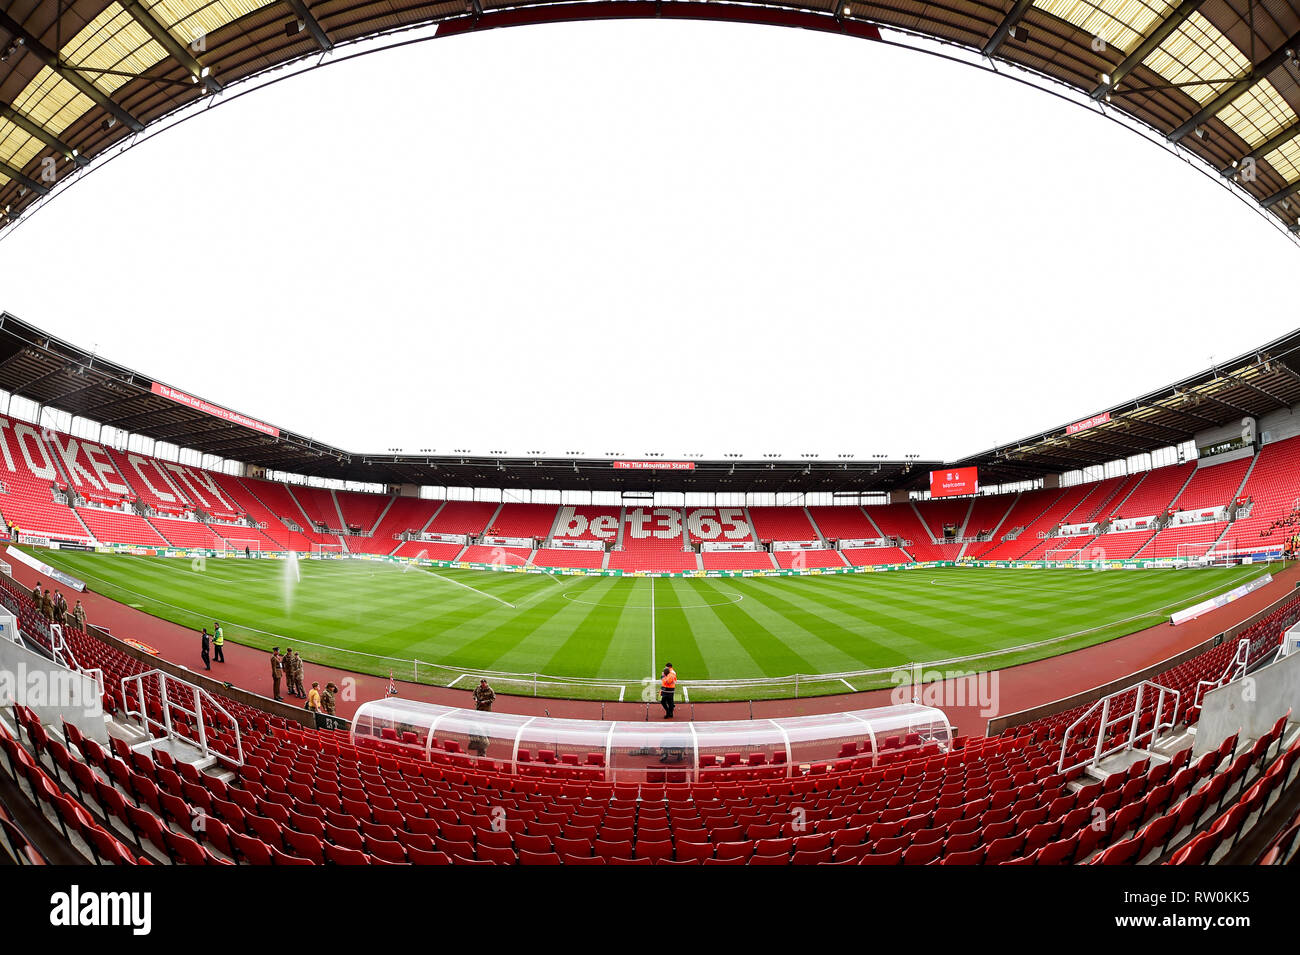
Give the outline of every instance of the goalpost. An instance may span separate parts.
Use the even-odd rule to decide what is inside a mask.
[[[1232,562],[1227,553],[1232,545],[1230,541],[1222,541],[1217,544],[1212,541],[1193,541],[1186,543],[1180,543],[1174,558],[1179,567],[1230,567]]]
[[[260,539],[222,538],[223,545],[219,552],[224,556],[249,557],[261,557],[262,545]]]
[[[311,543],[311,559],[338,559],[344,557],[346,553],[340,543]]]

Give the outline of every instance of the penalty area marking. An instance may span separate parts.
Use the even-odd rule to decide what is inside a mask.
[[[480,590],[469,585],[444,576],[426,568],[418,567],[416,569],[431,576],[470,591],[479,595],[498,602],[511,609],[516,609],[515,605],[503,599]]]

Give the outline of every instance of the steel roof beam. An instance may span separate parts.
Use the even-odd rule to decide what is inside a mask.
[[[0,173],[39,195],[47,195],[50,190],[26,176],[23,172],[0,160]]]
[[[186,46],[182,44],[137,0],[120,0],[121,4],[134,19],[177,61],[186,69],[195,80],[206,85],[214,92],[219,92],[224,88],[210,73],[205,79],[202,74],[205,68],[201,65]]]
[[[1169,142],[1178,143],[1190,132],[1221,111],[1284,63],[1287,59],[1288,52],[1292,52],[1300,42],[1300,33],[1296,33],[1271,53],[1245,76],[1239,79],[1203,107],[1167,137]]]
[[[986,57],[992,57],[1032,5],[1033,0],[1018,0],[1008,13],[982,51],[982,55]]]
[[[1220,174],[1225,177],[1230,177],[1238,173],[1240,164],[1248,160],[1257,160],[1270,153],[1294,139],[1300,135],[1300,120],[1284,128],[1241,158],[1236,165],[1230,165],[1220,169]]]
[[[0,101],[0,116],[12,122],[27,133],[79,165],[89,165],[89,159],[78,153],[74,155],[74,149],[52,134],[7,102]]]
[[[291,8],[296,16],[304,25],[324,52],[330,52],[333,48],[333,43],[315,18],[308,9],[304,0],[286,0],[287,5]]]
[[[13,37],[22,39],[25,47],[47,66],[134,132],[143,132],[144,125],[74,69],[65,66],[58,54],[50,50],[5,12],[0,9],[0,26]]]
[[[1202,4],[1205,0],[1185,0],[1176,10],[1143,40],[1141,44],[1128,54],[1118,67],[1111,73],[1109,82],[1100,84],[1091,94],[1093,99],[1101,99],[1107,94],[1113,92],[1127,75],[1140,64],[1191,16]]]

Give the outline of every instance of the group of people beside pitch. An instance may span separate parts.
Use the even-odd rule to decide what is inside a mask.
[[[30,594],[37,608],[47,621],[65,627],[69,622],[78,629],[85,630],[86,624],[86,613],[79,599],[71,612],[61,591],[55,591],[50,588],[43,589],[38,580]]]

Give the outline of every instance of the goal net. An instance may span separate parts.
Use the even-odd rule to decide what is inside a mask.
[[[311,543],[311,557],[314,559],[336,559],[345,556],[345,552],[341,544],[337,543]]]
[[[1227,549],[1231,546],[1229,542],[1223,541],[1216,543],[1212,541],[1178,543],[1175,560],[1178,566],[1191,567],[1225,566],[1231,561],[1225,561]]]
[[[261,557],[261,541],[257,539],[224,538],[220,550],[225,556],[248,557]]]

